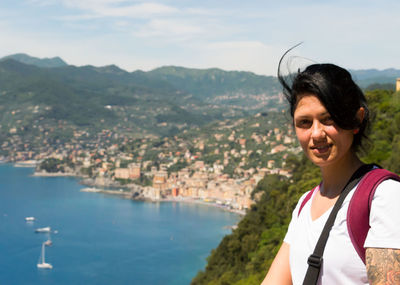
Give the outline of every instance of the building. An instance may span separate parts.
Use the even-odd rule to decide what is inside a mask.
[[[148,199],[155,201],[160,200],[161,198],[161,191],[162,190],[151,187],[145,187],[143,190],[143,196]]]
[[[115,171],[115,178],[122,179],[129,179],[129,172],[128,168],[116,168]]]
[[[281,152],[286,150],[288,148],[284,146],[285,145],[280,144],[278,145],[273,148],[272,149],[270,153],[273,154]]]
[[[161,191],[162,191],[166,190],[167,186],[166,182],[167,180],[167,173],[162,171],[160,171],[154,175],[153,180],[153,188],[157,189]]]
[[[396,92],[400,91],[400,78],[397,78],[396,85]]]
[[[199,161],[195,161],[194,165],[193,163],[193,168],[197,170],[205,170],[205,165],[204,161],[203,161],[197,160]]]
[[[172,188],[172,196],[175,197],[179,196],[179,188]]]
[[[184,168],[179,171],[178,172],[178,178],[181,179],[189,178],[190,174],[190,172],[188,168]]]
[[[141,174],[141,169],[140,164],[135,163],[131,163],[128,165],[129,173],[129,178],[132,179],[136,179],[140,178]]]
[[[241,146],[241,147],[245,147],[246,145],[246,139],[244,138],[240,138],[239,141],[238,141]]]
[[[275,161],[273,160],[269,160],[267,163],[267,168],[271,169],[274,168],[275,164]]]

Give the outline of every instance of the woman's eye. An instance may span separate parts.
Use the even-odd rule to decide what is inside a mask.
[[[302,120],[298,120],[296,123],[296,127],[303,128],[307,128],[311,127],[312,123],[312,121],[311,120],[303,119]]]
[[[323,124],[328,125],[333,125],[334,123],[333,119],[330,117],[326,117],[328,118],[324,118],[322,121]]]

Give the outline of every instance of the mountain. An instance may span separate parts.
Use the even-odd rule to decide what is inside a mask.
[[[67,63],[63,61],[60,57],[46,58],[41,59],[27,55],[22,53],[17,53],[19,54],[15,54],[4,57],[0,59],[1,60],[13,59],[22,63],[24,63],[30,65],[34,65],[40,67],[46,68],[50,68],[66,66],[68,64]]]
[[[228,72],[217,68],[209,69],[191,69],[182,67],[170,66],[162,67],[149,72],[151,76],[165,80],[169,82],[175,86],[179,87],[196,96],[205,98],[217,95],[225,95],[231,93],[243,93],[250,94],[273,93],[279,92],[276,78],[269,76],[262,76],[249,72],[244,72],[234,71]]]
[[[42,118],[42,124],[54,125],[58,121],[63,120],[69,125],[80,128],[89,128],[96,133],[103,128],[110,129],[120,125],[120,132],[130,129],[129,133],[137,135],[141,134],[145,131],[159,135],[166,135],[177,123],[194,122],[201,123],[204,119],[189,113],[180,117],[180,121],[168,127],[157,129],[158,117],[164,114],[185,113],[181,109],[186,104],[198,103],[192,100],[181,100],[180,105],[176,105],[178,91],[167,83],[146,77],[140,72],[130,73],[108,67],[100,68],[89,66],[79,67],[69,66],[54,68],[42,68],[32,65],[27,65],[11,59],[0,61],[0,104],[3,112],[0,116],[0,124],[7,130],[17,127],[28,130],[29,126],[25,125]],[[15,114],[10,116],[10,112]],[[207,119],[211,119],[210,115]]]
[[[111,130],[116,136],[139,137],[172,135],[190,128],[201,126],[212,121],[243,117],[258,112],[282,108],[278,96],[278,81],[271,78],[250,73],[228,72],[221,70],[200,70],[179,68],[180,74],[170,72],[170,66],[149,72],[138,71],[128,72],[114,65],[101,67],[64,65],[56,67],[42,67],[32,64],[27,64],[19,61],[28,57],[9,57],[0,60],[0,144],[7,142],[12,135],[17,135],[22,142],[43,141],[58,143],[73,139],[73,135],[83,130],[89,136],[94,136],[104,130]],[[183,76],[184,80],[180,80],[178,76]],[[270,81],[273,87],[268,87]]]
[[[277,78],[270,76],[261,76],[250,72],[226,71],[217,68],[209,69],[192,69],[174,66],[165,66],[148,72],[149,76],[168,82],[177,88],[186,92],[195,98],[207,103],[222,106],[230,106],[231,108],[253,110],[261,111],[272,108],[282,108],[281,102],[278,96],[281,90]]]
[[[400,78],[400,70],[391,68],[392,69],[376,70],[378,69],[355,70],[350,70],[351,73],[354,79],[362,88],[366,88],[370,85],[376,84],[385,85],[389,84],[394,86],[397,78]]]
[[[185,129],[200,126],[215,120],[235,119],[253,114],[286,108],[280,96],[281,88],[276,77],[259,75],[249,72],[227,71],[219,69],[192,69],[174,66],[161,67],[148,72],[138,71],[128,72],[114,65],[98,67],[88,65],[79,67],[68,65],[60,58],[40,59],[22,54],[17,54],[0,59],[0,115],[0,144],[12,129],[23,137],[32,131],[31,125],[46,125],[48,129],[53,129],[62,121],[72,129],[87,129],[93,135],[104,129],[113,129],[116,133],[130,136],[141,137],[150,135],[161,136],[175,134]],[[352,71],[355,77],[363,82],[379,82],[378,78],[386,78],[387,82],[394,82],[398,70],[378,71],[374,69],[364,71]]]

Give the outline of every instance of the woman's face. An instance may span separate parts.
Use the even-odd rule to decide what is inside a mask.
[[[315,95],[311,94],[303,94],[297,105],[294,114],[294,124],[297,137],[307,157],[316,165],[322,167],[329,165],[333,165],[338,162],[343,161],[347,156],[352,154],[351,148],[354,134],[352,130],[345,130],[338,127],[332,119],[325,107]]]

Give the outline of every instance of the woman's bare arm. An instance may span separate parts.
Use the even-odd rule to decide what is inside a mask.
[[[373,285],[391,285],[393,284],[400,285],[400,249],[378,248],[366,248],[366,264],[369,283]]]
[[[289,255],[290,245],[284,242],[278,252],[266,276],[261,285],[291,285],[292,283],[289,261]]]

